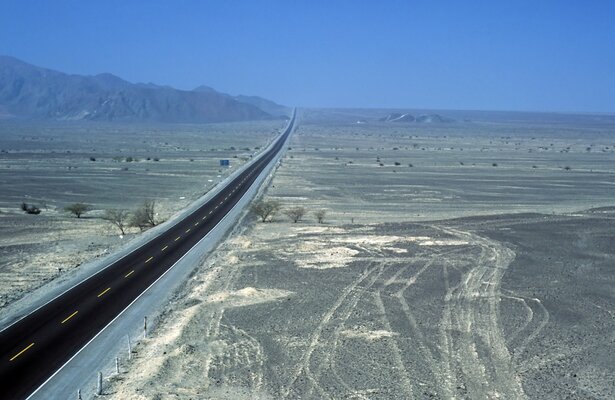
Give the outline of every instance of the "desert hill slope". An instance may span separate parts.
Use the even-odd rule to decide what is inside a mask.
[[[160,86],[152,84],[133,84],[111,74],[101,74],[93,76],[72,75],[31,65],[12,57],[0,56],[0,117],[13,117],[30,119],[78,120],[174,122],[211,122],[268,119],[273,117],[255,105],[239,101],[230,96],[213,91],[185,91],[166,86]]]

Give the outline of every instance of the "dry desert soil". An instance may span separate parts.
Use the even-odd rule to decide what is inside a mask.
[[[263,223],[247,212],[227,240],[199,266],[158,317],[153,330],[134,347],[131,360],[120,354],[120,373],[107,373],[103,398],[121,399],[613,399],[615,394],[615,125],[612,118],[561,115],[450,113],[455,122],[426,124],[377,122],[384,110],[305,110],[280,166],[264,191],[263,198],[279,200],[284,208],[303,206],[309,212],[303,220],[293,224],[280,212],[272,222]],[[92,248],[85,258],[112,247],[116,234],[93,239],[98,222],[83,220],[93,227],[80,230],[65,216],[54,216],[44,239],[35,245],[34,226],[8,222],[27,218],[12,209],[23,191],[15,181],[14,195],[2,198],[3,243],[0,271],[6,279],[23,279],[20,268],[43,271],[40,279],[53,279],[53,266],[83,262],[73,256],[86,245]],[[202,169],[185,171],[183,156],[176,155],[166,168],[184,171],[176,187],[160,184],[163,198],[181,208],[176,199],[181,194],[187,202],[218,169],[204,156]],[[272,126],[224,125],[224,129],[239,131],[238,136],[224,136],[224,145],[206,144],[217,148],[262,146],[271,136]],[[38,283],[2,288],[5,304]],[[3,239],[24,241],[20,258]],[[94,233],[88,243],[74,239],[89,228]],[[202,138],[195,131],[190,151],[198,152]],[[323,208],[327,212],[324,223],[318,223],[312,213]],[[146,170],[131,183],[147,187]],[[67,252],[68,261],[50,261]],[[72,242],[83,246],[69,253]],[[248,127],[259,135],[246,135]]]

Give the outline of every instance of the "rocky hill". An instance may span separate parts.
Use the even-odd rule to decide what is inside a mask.
[[[396,122],[419,123],[441,123],[452,122],[455,120],[448,118],[444,117],[438,114],[426,114],[420,115],[415,117],[409,113],[391,113],[386,116],[378,120],[384,122]]]
[[[0,56],[0,118],[12,118],[69,120],[180,122],[212,122],[269,119],[271,115],[257,106],[214,91],[184,91],[165,86],[150,84],[134,84],[110,74],[101,74],[93,76],[71,75],[43,68],[37,67],[8,56]]]
[[[392,113],[380,119],[380,121],[387,122],[414,122],[416,118],[412,115],[408,113],[403,114],[399,113]]]
[[[227,96],[241,103],[252,105],[269,114],[276,118],[285,118],[291,115],[292,109],[288,107],[278,104],[270,100],[257,96],[250,96],[242,95],[232,96],[228,94],[222,93],[208,86],[203,85],[194,89],[194,91],[209,93],[214,93]]]

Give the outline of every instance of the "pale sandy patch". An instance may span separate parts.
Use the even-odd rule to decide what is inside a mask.
[[[410,242],[418,242],[431,240],[433,238],[426,236],[409,236],[404,239]]]
[[[137,368],[131,369],[131,380],[141,383],[150,381],[154,377],[158,376],[164,369],[165,364],[169,358],[163,351],[163,349],[175,347],[174,353],[181,351],[182,347],[177,347],[176,345],[182,336],[185,329],[198,312],[197,306],[174,313],[174,323],[166,329],[158,331],[153,339],[141,339],[148,345],[145,350],[145,357],[136,361]],[[144,399],[148,398],[134,392],[134,388],[129,386],[119,385],[118,391],[113,398],[120,399]]]
[[[310,226],[306,227],[296,227],[292,230],[297,233],[311,234],[318,233],[332,233],[339,234],[344,233],[347,231],[339,227],[326,226]]]
[[[448,239],[444,240],[430,240],[424,241],[417,243],[421,246],[456,246],[467,245],[468,243],[467,241],[451,239]]]
[[[347,266],[352,260],[355,255],[359,254],[359,251],[351,248],[339,246],[335,247],[328,247],[323,243],[318,241],[318,244],[311,242],[313,243],[305,243],[299,246],[299,252],[295,257],[295,261],[298,267],[302,268],[323,269],[338,268]]]
[[[408,250],[403,248],[393,247],[383,247],[383,250],[385,250],[393,252],[398,254],[407,253],[408,253]]]
[[[291,296],[294,292],[278,289],[262,289],[251,287],[246,287],[236,291],[231,291],[219,292],[208,296],[206,301],[209,303],[216,303],[221,304],[226,307],[237,307],[267,302]]]
[[[360,328],[353,330],[345,330],[341,331],[341,334],[349,338],[357,339],[361,339],[365,340],[372,341],[384,338],[388,338],[399,335],[398,333],[385,330],[368,330]]]
[[[237,246],[242,249],[246,249],[252,246],[252,241],[248,239],[248,237],[243,235],[237,237],[230,240],[230,243]]]
[[[404,238],[397,236],[385,236],[367,235],[362,236],[357,236],[343,237],[332,239],[332,241],[339,243],[348,243],[366,245],[382,245],[402,241]]]

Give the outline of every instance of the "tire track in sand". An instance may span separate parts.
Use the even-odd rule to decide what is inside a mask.
[[[459,284],[448,289],[444,301],[444,313],[441,322],[441,341],[444,349],[448,349],[448,359],[454,370],[451,380],[457,380],[457,387],[465,387],[468,398],[492,398],[521,399],[525,397],[520,378],[517,374],[499,323],[500,282],[506,269],[515,258],[514,252],[500,243],[475,234],[447,227],[431,226],[435,229],[467,242],[469,246],[478,246],[481,252],[475,266],[464,273]]]
[[[310,369],[311,360],[314,353],[318,347],[325,328],[332,320],[336,312],[357,289],[357,287],[376,271],[382,267],[378,266],[372,266],[367,268],[349,285],[345,287],[333,305],[327,310],[310,336],[308,346],[292,374],[285,388],[283,389],[281,394],[283,398],[288,398],[290,393],[302,374],[309,380],[314,389],[318,390],[323,397],[329,397],[327,393],[323,390],[314,378]]]

